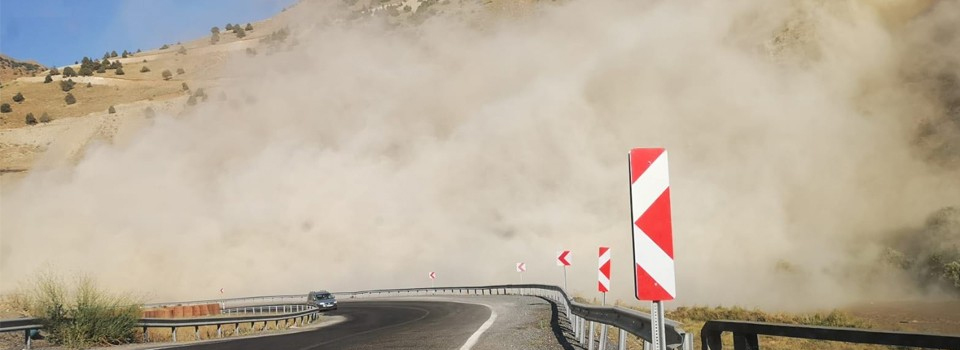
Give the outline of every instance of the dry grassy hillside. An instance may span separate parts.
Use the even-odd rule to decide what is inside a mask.
[[[21,77],[34,76],[47,68],[33,61],[20,61],[6,55],[0,54],[0,82],[5,83]]]

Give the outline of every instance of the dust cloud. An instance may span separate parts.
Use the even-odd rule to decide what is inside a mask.
[[[557,249],[573,249],[573,265],[568,272],[573,293],[595,297],[597,246],[613,247],[612,299],[632,300],[633,286],[625,152],[632,147],[666,147],[670,153],[679,304],[733,304],[774,308],[823,307],[870,299],[927,297],[931,291],[915,289],[901,274],[880,264],[883,237],[893,230],[921,224],[929,213],[960,202],[956,146],[957,112],[943,96],[959,91],[939,81],[960,74],[959,6],[955,0],[895,7],[888,1],[581,1],[545,4],[523,16],[476,19],[484,14],[442,13],[418,25],[391,25],[378,16],[348,21],[331,2],[304,3],[291,10],[294,48],[229,61],[221,91],[182,116],[160,115],[127,144],[91,146],[77,165],[33,171],[2,199],[1,290],[8,290],[43,263],[68,271],[89,271],[108,287],[145,292],[153,300],[214,298],[221,287],[227,296],[428,286],[427,272],[438,272],[437,285],[475,285],[520,282],[513,263],[527,262],[526,282],[561,283],[561,272],[552,259]]]

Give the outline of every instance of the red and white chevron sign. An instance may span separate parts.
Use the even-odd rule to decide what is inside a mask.
[[[660,148],[637,148],[631,150],[628,155],[629,161],[631,209],[633,224],[633,243],[635,267],[636,296],[638,300],[658,301],[675,299],[676,293],[674,259],[667,150]]]
[[[525,272],[526,270],[525,263],[521,262],[520,263],[516,263],[516,271],[519,272]]]
[[[557,266],[570,266],[571,264],[571,252],[568,250],[564,250],[562,251],[558,251],[557,254],[556,263],[557,261]]]
[[[429,278],[433,280],[434,279],[436,279],[436,273],[434,272],[430,272],[428,276],[429,276]]]
[[[610,288],[611,264],[611,255],[609,247],[599,247],[599,259],[598,282],[598,292],[605,293],[609,292]]]

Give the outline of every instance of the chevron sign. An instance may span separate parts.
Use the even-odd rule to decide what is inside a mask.
[[[436,279],[436,273],[434,272],[430,272],[429,275],[428,275],[431,280]]]
[[[571,252],[568,250],[564,250],[562,251],[558,251],[557,254],[556,260],[557,266],[570,266],[571,264]]]
[[[609,247],[599,247],[599,259],[598,282],[598,290],[602,293],[607,293],[610,289],[611,255]]]
[[[519,272],[525,272],[526,270],[525,263],[521,262],[520,263],[516,263],[516,271]]]
[[[667,151],[662,148],[637,148],[631,150],[628,156],[629,163],[631,208],[633,225],[632,230],[635,267],[636,296],[638,300],[656,301],[673,300],[676,295],[670,198]]]

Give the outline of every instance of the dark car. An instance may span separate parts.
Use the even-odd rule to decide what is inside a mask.
[[[308,294],[308,303],[317,306],[321,310],[337,310],[337,302],[334,296],[329,292],[322,290],[320,291],[313,291]]]

